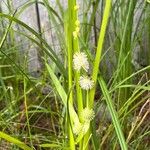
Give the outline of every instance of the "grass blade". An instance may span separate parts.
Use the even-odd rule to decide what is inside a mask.
[[[54,73],[54,72],[50,66],[50,64],[49,66],[46,62],[46,67],[53,82],[54,86],[55,86],[58,93],[61,98],[62,101],[65,107],[67,108],[67,95],[65,91],[62,86],[57,77]],[[74,117],[74,119],[78,117],[72,105],[69,103],[69,111],[71,115],[71,119],[73,119]]]
[[[28,146],[24,143],[13,137],[5,133],[0,131],[0,138],[2,138],[8,141],[9,142],[10,142],[25,150],[34,150]]]
[[[117,113],[114,107],[113,102],[109,94],[109,92],[107,88],[106,84],[102,77],[101,78],[100,76],[98,81],[101,87],[103,95],[104,95],[109,111],[111,115],[114,127],[115,127],[116,133],[118,137],[120,144],[120,145],[122,149],[123,150],[127,150],[128,148],[127,149],[127,144],[126,144],[124,136],[122,131],[121,128],[117,114]]]

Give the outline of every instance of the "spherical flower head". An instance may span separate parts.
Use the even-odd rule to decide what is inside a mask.
[[[89,90],[93,88],[94,86],[94,81],[92,80],[87,76],[81,76],[79,80],[79,83],[82,89],[87,90]]]
[[[89,63],[88,62],[87,55],[85,53],[81,52],[76,52],[73,57],[73,64],[74,68],[76,71],[80,71],[82,67],[86,72],[87,72],[89,68]]]
[[[84,109],[83,109],[80,115],[82,121],[86,123],[87,123],[94,119],[95,115],[94,111],[92,110],[94,109],[90,109],[87,107]]]

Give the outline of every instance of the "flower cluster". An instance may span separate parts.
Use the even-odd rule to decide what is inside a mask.
[[[75,40],[77,37],[78,37],[80,29],[80,23],[78,23],[78,27],[76,24],[75,31],[73,31],[73,36]],[[75,22],[80,22],[78,20]]]
[[[81,122],[78,121],[80,120],[77,120],[74,122],[73,131],[75,135],[79,135],[80,133],[85,134],[88,130],[90,125],[90,121],[94,119],[95,115],[94,111],[92,109],[86,108],[81,112],[80,119],[81,117]]]
[[[73,66],[76,71],[80,71],[82,68],[87,72],[89,69],[89,64],[87,56],[84,52],[76,52],[73,57]],[[85,90],[89,90],[93,88],[94,86],[94,81],[92,80],[87,76],[81,76],[79,80],[79,83],[82,89]]]
[[[93,110],[87,107],[86,107],[80,112],[79,117],[80,118],[73,119],[73,133],[79,137],[81,138],[82,136],[86,134],[90,126],[90,122],[92,121],[95,116],[95,114]],[[78,72],[82,71],[84,71],[80,73],[82,73],[86,74],[88,72],[89,68],[89,64],[87,55],[83,52],[77,51],[79,52],[74,53],[73,58],[73,66],[74,70]],[[86,75],[83,75],[79,77],[77,82],[78,82],[82,90],[87,90],[87,99],[85,100],[88,100],[88,90],[91,90],[94,86],[94,82],[91,78]],[[75,23],[75,29],[73,33],[74,40],[75,39],[78,37],[80,29],[80,24],[79,20],[76,20]],[[77,6],[75,6],[74,9],[74,11],[77,11],[79,7]]]
[[[92,89],[94,85],[94,81],[92,80],[87,76],[81,76],[79,82],[80,85],[82,89],[87,90],[88,90]]]
[[[87,72],[89,68],[89,65],[87,57],[85,53],[81,52],[76,52],[73,57],[73,65],[75,70],[80,71],[82,67],[86,72]]]
[[[73,32],[73,36],[75,40],[77,37],[78,37],[80,29],[80,24],[79,20],[76,20],[75,23],[75,30]],[[77,4],[74,8],[75,12],[76,11],[80,8],[79,7]]]
[[[95,114],[93,110],[86,107],[87,108],[83,109],[80,115],[81,120],[84,122],[89,122],[94,119]]]
[[[90,121],[94,119],[95,114],[93,110],[88,108],[84,108],[86,109],[83,109],[80,115],[80,122],[79,120],[75,120],[74,123],[73,127],[73,131],[75,135],[83,134],[84,135],[88,130],[90,125]],[[76,71],[81,71],[79,70],[83,69],[87,72],[89,69],[89,64],[88,59],[86,54],[82,52],[76,52],[73,57],[73,66]],[[94,81],[92,80],[87,76],[82,76],[79,78],[79,82],[80,86],[83,90],[87,90],[87,91],[93,88],[94,86]]]

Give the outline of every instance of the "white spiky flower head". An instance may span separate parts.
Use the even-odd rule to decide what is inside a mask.
[[[79,83],[82,89],[87,90],[89,90],[93,88],[94,86],[94,81],[92,80],[87,76],[81,76],[79,80]]]
[[[95,115],[94,111],[92,111],[94,110],[87,107],[83,109],[80,115],[81,120],[86,123],[87,123],[94,119]]]
[[[73,65],[75,70],[80,71],[82,67],[86,72],[87,72],[89,68],[89,63],[88,62],[87,55],[83,52],[76,52],[73,56]]]

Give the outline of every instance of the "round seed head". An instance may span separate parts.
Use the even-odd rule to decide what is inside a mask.
[[[73,57],[73,64],[74,68],[76,71],[80,71],[82,67],[86,72],[89,68],[89,64],[88,62],[87,55],[85,53],[81,52],[76,52]]]
[[[81,76],[79,80],[79,83],[82,89],[87,90],[89,90],[93,88],[94,86],[94,81],[89,78],[90,77],[85,76]]]
[[[82,121],[85,122],[89,122],[94,119],[95,115],[95,114],[93,110],[86,107],[86,108],[82,110],[81,115],[82,116],[80,116]]]

